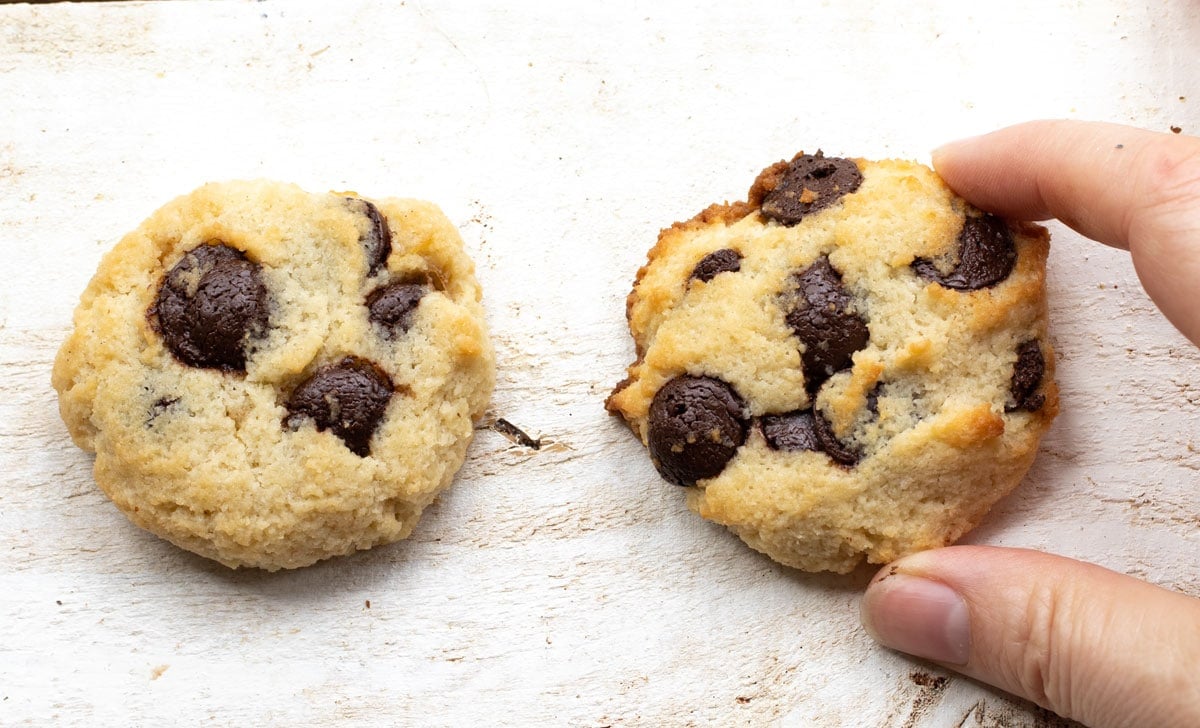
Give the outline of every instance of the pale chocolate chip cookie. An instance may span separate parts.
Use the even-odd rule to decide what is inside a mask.
[[[75,327],[57,356],[53,377],[64,419],[77,445],[95,453],[96,483],[132,521],[167,540],[232,567],[290,568],[408,537],[424,509],[452,481],[494,385],[494,363],[473,268],[456,230],[434,205],[421,201],[307,193],[294,185],[260,181],[209,184],[162,207],[103,259],[75,314]]]

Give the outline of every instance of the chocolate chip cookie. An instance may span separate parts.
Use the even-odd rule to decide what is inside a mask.
[[[259,181],[209,184],[162,207],[103,259],[75,314],[75,327],[58,354],[53,375],[63,417],[77,445],[95,453],[95,477],[99,486],[132,521],[179,546],[233,567],[291,568],[407,537],[432,499],[454,478],[494,383],[494,364],[473,267],[454,228],[434,204],[413,200],[369,200],[353,195],[307,193],[293,185]]]
[[[1058,409],[1053,352],[1048,338],[1044,278],[1050,238],[1041,226],[1013,223],[977,210],[953,194],[931,170],[915,163],[827,157],[820,152],[771,165],[757,177],[746,201],[711,206],[692,219],[662,231],[626,303],[637,359],[606,402],[609,411],[622,415],[644,444],[664,481],[687,488],[687,505],[703,517],[729,527],[748,544],[782,563],[806,570],[848,572],[863,559],[880,564],[917,550],[949,544],[977,524],[991,506],[1021,481]]]

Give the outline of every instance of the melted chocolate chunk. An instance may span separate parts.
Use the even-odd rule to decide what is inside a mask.
[[[809,409],[795,411],[780,415],[764,415],[760,421],[761,429],[768,446],[773,450],[790,452],[807,451],[823,452],[836,462],[844,466],[853,466],[861,460],[861,452],[841,442],[834,434],[831,426],[823,416]]]
[[[862,175],[854,161],[835,157],[825,157],[819,150],[816,155],[800,155],[793,159],[776,187],[764,196],[761,209],[764,216],[789,226],[797,224],[807,215],[812,214],[835,204],[842,196],[855,192],[862,181]]]
[[[339,437],[352,452],[363,457],[369,454],[371,437],[385,413],[393,392],[393,386],[387,375],[371,362],[354,357],[345,357],[339,362],[321,368],[295,390],[287,404],[288,413],[285,422],[290,429],[298,428],[305,420],[312,420],[320,431],[330,430]]]
[[[793,276],[794,289],[785,295],[787,323],[805,346],[802,361],[808,391],[813,392],[834,373],[850,366],[853,353],[865,347],[870,335],[865,319],[851,309],[852,297],[842,285],[841,276],[830,264],[827,257],[822,257],[805,270]]]
[[[208,244],[192,249],[165,275],[150,311],[151,322],[175,357],[188,366],[245,372],[246,348],[251,340],[263,335],[268,319],[268,294],[261,277],[260,266],[248,260],[242,252],[223,244]]]
[[[1045,360],[1038,340],[1034,339],[1022,343],[1018,348],[1010,385],[1010,391],[1014,404],[1005,408],[1008,412],[1023,410],[1032,412],[1041,408],[1045,400],[1045,395],[1037,392],[1041,385],[1045,374]]]
[[[745,440],[748,424],[744,414],[745,404],[729,384],[714,378],[683,375],[669,381],[655,394],[649,413],[649,448],[652,459],[663,478],[676,485],[693,486],[698,481],[719,475]]]
[[[411,326],[413,313],[417,308],[422,298],[428,291],[428,287],[422,283],[394,282],[381,287],[371,292],[366,299],[370,320],[381,327],[389,338],[404,334]]]
[[[815,429],[814,418],[811,410],[800,410],[778,415],[764,415],[760,421],[762,432],[769,447],[774,450],[789,451],[818,451],[822,448]]]
[[[838,439],[833,431],[832,426],[819,412],[814,412],[813,417],[815,433],[820,444],[820,449],[836,462],[847,467],[856,465],[863,456],[857,449],[843,443]]]
[[[735,250],[726,248],[718,250],[708,254],[696,265],[691,274],[690,278],[708,282],[718,274],[725,272],[736,272],[740,270],[741,254]]]
[[[348,205],[353,209],[367,217],[372,225],[366,236],[360,237],[360,243],[364,249],[368,264],[368,276],[373,276],[385,267],[391,252],[391,236],[389,227],[386,220],[373,203],[360,198],[346,198]]]
[[[930,259],[917,258],[912,264],[912,268],[921,277],[951,289],[963,291],[975,290],[992,286],[1007,278],[1015,266],[1017,253],[1011,232],[1003,219],[991,214],[986,214],[980,217],[966,217],[958,238],[958,262],[950,273],[942,274]]]

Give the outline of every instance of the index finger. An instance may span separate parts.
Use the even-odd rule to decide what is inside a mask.
[[[1069,121],[1039,121],[1012,126],[983,136],[952,143],[934,151],[934,167],[956,192],[980,208],[1008,217],[1038,220],[1054,217],[1093,240],[1130,250],[1139,276],[1148,294],[1166,315],[1191,341],[1200,343],[1200,312],[1194,304],[1194,292],[1200,289],[1200,138],[1153,132],[1115,124]]]

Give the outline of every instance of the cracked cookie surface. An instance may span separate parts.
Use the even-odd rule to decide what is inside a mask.
[[[494,363],[473,266],[455,229],[434,204],[415,200],[307,193],[292,184],[256,181],[208,184],[165,205],[105,256],[75,311],[74,329],[59,351],[52,376],[63,418],[78,446],[94,453],[96,483],[134,523],[186,549],[233,567],[292,568],[408,537],[423,511],[450,482],[463,462],[475,419],[483,413],[494,383]]]
[[[851,571],[862,559],[881,564],[911,552],[951,543],[979,522],[991,506],[1018,484],[1033,461],[1040,438],[1058,412],[1053,352],[1048,336],[1044,278],[1050,238],[1040,226],[1012,223],[978,211],[952,193],[931,169],[914,163],[827,157],[820,152],[771,165],[758,176],[745,202],[711,206],[694,218],[663,230],[639,273],[626,307],[637,359],[605,404],[639,435],[664,480],[687,487],[687,505],[702,516],[730,528],[752,547],[783,563],[806,570]]]

